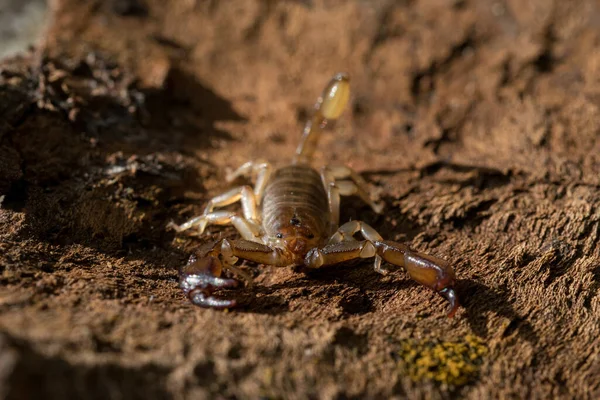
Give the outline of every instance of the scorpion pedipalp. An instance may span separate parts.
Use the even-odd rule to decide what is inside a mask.
[[[237,304],[235,300],[217,298],[212,295],[215,289],[226,288],[233,288],[238,286],[239,282],[235,279],[220,277],[222,269],[221,261],[215,255],[208,255],[198,259],[192,258],[189,263],[180,269],[180,286],[193,304],[206,308],[228,308],[233,307]]]

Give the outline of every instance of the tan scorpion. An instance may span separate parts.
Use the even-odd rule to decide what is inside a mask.
[[[202,214],[180,225],[168,224],[178,232],[193,230],[200,236],[208,225],[233,225],[244,239],[237,240],[221,239],[202,255],[192,258],[180,271],[180,286],[194,305],[209,308],[230,308],[236,305],[236,300],[213,296],[215,289],[237,287],[239,280],[220,276],[225,269],[251,282],[250,277],[234,264],[240,259],[279,267],[298,266],[316,269],[356,259],[374,258],[374,270],[385,275],[389,270],[382,268],[382,261],[405,269],[413,280],[433,290],[450,302],[449,318],[454,315],[459,305],[454,289],[455,279],[454,270],[446,260],[418,252],[401,243],[385,240],[371,226],[361,221],[349,221],[338,228],[340,216],[340,196],[357,195],[379,214],[383,207],[372,200],[362,177],[350,168],[342,166],[325,166],[319,173],[310,164],[320,135],[327,126],[340,117],[350,97],[349,77],[341,73],[334,76],[316,102],[313,116],[306,123],[300,144],[290,165],[274,170],[269,163],[261,160],[247,162],[225,178],[230,182],[240,177],[255,177],[254,188],[247,185],[237,187],[211,199]],[[216,210],[241,201],[242,215],[233,211]]]

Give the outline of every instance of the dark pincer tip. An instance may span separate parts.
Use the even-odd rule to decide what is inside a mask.
[[[447,315],[451,319],[455,314],[459,307],[459,302],[455,292],[453,288],[445,288],[438,293],[443,297],[450,303],[450,307],[449,311]]]

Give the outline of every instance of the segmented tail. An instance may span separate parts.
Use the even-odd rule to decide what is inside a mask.
[[[313,116],[306,122],[301,141],[297,149],[293,162],[296,164],[306,164],[310,163],[318,142],[319,136],[329,123],[338,119],[347,105],[350,95],[350,91],[349,76],[344,73],[337,73],[327,85],[315,104]]]

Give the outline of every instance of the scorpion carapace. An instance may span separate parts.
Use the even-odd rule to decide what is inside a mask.
[[[311,166],[312,156],[317,147],[318,138],[327,125],[339,118],[348,102],[350,90],[348,75],[336,74],[318,99],[312,117],[307,121],[299,147],[291,164],[273,171],[270,164],[262,160],[248,162],[226,176],[229,183],[240,176],[255,177],[255,186],[239,186],[211,199],[202,214],[180,225],[170,224],[178,233],[186,231],[201,235],[208,225],[233,225],[243,238],[238,240],[222,239],[207,251],[192,258],[180,271],[180,285],[192,303],[201,307],[228,308],[236,306],[236,300],[216,297],[213,293],[215,289],[238,286],[237,279],[221,277],[223,270],[228,270],[250,283],[251,278],[234,264],[240,259],[281,267],[302,265],[309,268],[320,268],[354,259],[373,258],[376,272],[384,274],[389,271],[382,267],[382,262],[404,268],[413,280],[433,290],[448,300],[450,304],[449,318],[454,315],[459,305],[454,289],[455,278],[453,268],[445,260],[418,252],[401,243],[385,240],[371,227],[362,221],[350,221],[338,228],[340,216],[340,196],[357,195],[377,213],[382,211],[382,205],[372,200],[367,189],[367,184],[359,174],[346,166],[325,166],[319,172]],[[219,209],[239,201],[243,212],[225,211]]]

